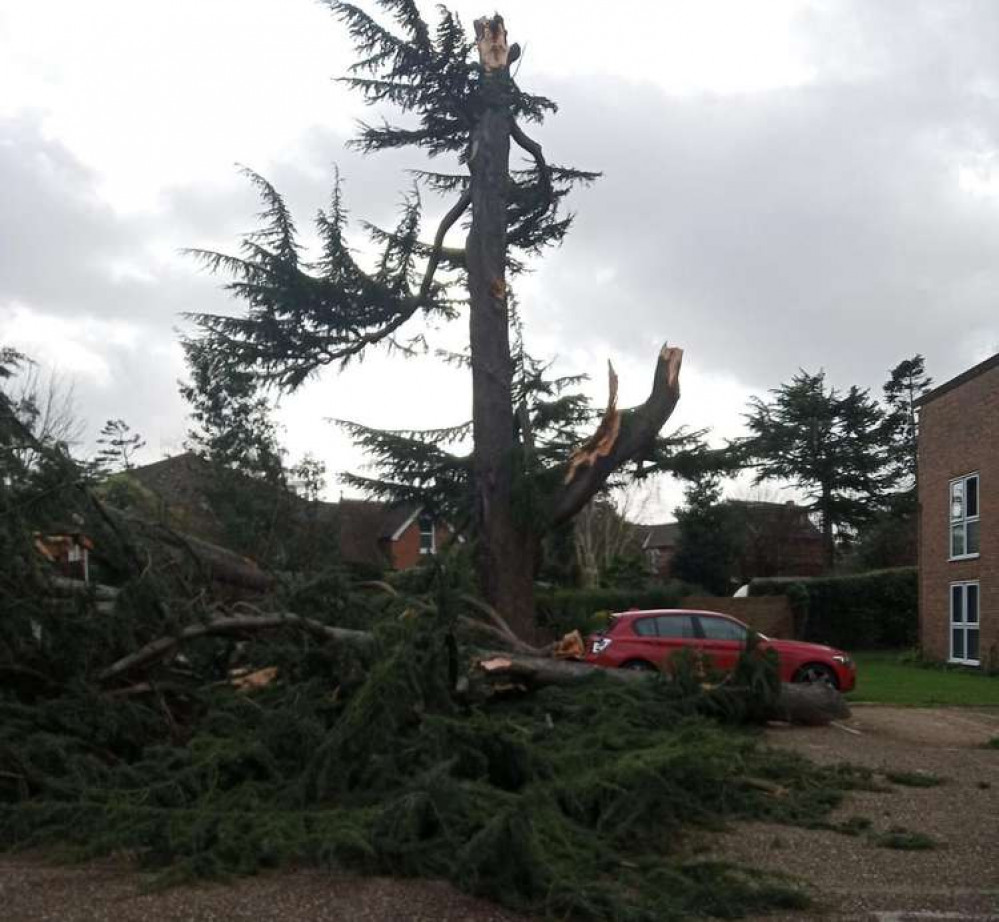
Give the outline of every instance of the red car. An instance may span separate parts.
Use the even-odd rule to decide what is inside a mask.
[[[705,655],[716,669],[723,672],[731,670],[745,647],[749,628],[737,619],[716,612],[683,610],[636,611],[612,615],[608,628],[587,638],[585,661],[599,666],[638,669],[656,669],[673,654],[682,649],[691,648]],[[783,682],[826,682],[844,693],[854,689],[857,667],[844,651],[819,644],[773,639],[760,635],[762,649],[773,649],[778,655],[780,677]]]

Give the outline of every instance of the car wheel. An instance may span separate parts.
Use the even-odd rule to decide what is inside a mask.
[[[801,667],[794,677],[794,681],[806,684],[824,684],[838,690],[839,686],[839,681],[833,669],[822,663],[811,663]]]
[[[632,660],[623,664],[621,668],[638,671],[657,671],[655,666],[646,661],[638,660]]]

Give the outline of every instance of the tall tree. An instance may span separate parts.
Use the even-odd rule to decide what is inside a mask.
[[[827,386],[824,370],[814,374],[801,370],[788,382],[771,391],[772,399],[768,401],[753,397],[747,421],[751,434],[744,447],[757,466],[756,484],[768,480],[788,481],[803,490],[822,521],[826,566],[834,567],[836,535],[845,538],[872,515],[873,505],[883,492],[885,462],[883,412],[867,391],[854,386],[844,393]]]
[[[101,447],[98,453],[98,463],[106,470],[132,470],[135,453],[141,450],[146,443],[139,433],[133,433],[130,426],[121,418],[107,420],[99,435],[97,442]]]
[[[899,363],[891,371],[883,388],[884,418],[884,434],[887,488],[875,518],[862,529],[855,551],[856,564],[862,568],[869,569],[916,564],[918,553],[918,498],[917,494],[918,416],[915,403],[930,387],[932,379],[926,375],[923,355],[918,354]]]
[[[925,361],[921,354],[902,361],[892,368],[883,389],[885,407],[885,424],[888,446],[888,471],[897,492],[909,492],[915,488],[917,475],[918,417],[915,402],[929,390],[933,380],[925,374]]]
[[[509,44],[501,16],[476,20],[473,43],[454,14],[443,8],[435,31],[424,21],[414,0],[378,0],[395,22],[397,33],[351,3],[326,0],[353,38],[360,58],[345,81],[373,104],[388,103],[416,117],[410,125],[364,125],[355,143],[364,153],[413,146],[431,155],[457,157],[460,173],[418,172],[422,186],[454,197],[430,242],[420,239],[422,199],[414,189],[394,230],[366,226],[381,255],[373,271],[365,271],[345,242],[346,215],[337,181],[329,208],[316,219],[323,253],[311,263],[303,257],[291,215],[277,191],[261,177],[251,174],[264,200],[265,229],[245,239],[240,256],[201,252],[208,267],[231,274],[230,290],[249,304],[247,316],[196,315],[205,347],[222,362],[292,389],[325,365],[344,365],[373,346],[413,346],[399,338],[412,318],[453,319],[463,312],[450,294],[454,283],[466,287],[472,391],[471,503],[479,582],[487,599],[523,633],[533,633],[533,578],[542,533],[572,518],[623,464],[652,451],[657,433],[676,405],[682,350],[663,347],[658,358],[652,393],[646,403],[629,411],[617,410],[615,376],[611,377],[611,401],[596,433],[562,464],[560,481],[529,504],[518,494],[536,452],[529,419],[518,417],[511,348],[508,276],[522,270],[524,258],[562,241],[572,221],[559,207],[572,185],[595,179],[595,174],[549,164],[539,144],[525,133],[524,122],[539,122],[556,108],[551,101],[522,91],[509,71],[521,49]],[[444,245],[449,232],[469,209],[468,234],[463,248]],[[527,167],[510,169],[511,142],[528,155]]]
[[[226,362],[202,340],[183,341],[190,379],[180,385],[180,392],[189,405],[193,427],[189,430],[186,447],[214,465],[255,479],[283,484],[285,477],[281,447],[272,417],[272,408],[254,375]]]
[[[740,548],[741,533],[732,508],[721,502],[721,488],[719,474],[707,471],[693,479],[685,492],[685,505],[675,510],[678,527],[677,549],[670,565],[672,575],[682,580],[702,587],[712,593],[726,595],[730,593],[733,564]]]

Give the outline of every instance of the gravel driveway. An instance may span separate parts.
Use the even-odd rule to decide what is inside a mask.
[[[958,709],[913,709],[863,705],[853,707],[853,717],[837,727],[772,729],[766,732],[771,744],[789,747],[820,763],[850,762],[886,771],[930,772],[946,780],[940,786],[923,788],[892,785],[889,793],[853,792],[832,818],[836,821],[859,815],[870,819],[876,832],[899,826],[932,836],[940,845],[933,850],[907,851],[875,846],[867,837],[754,823],[741,825],[710,845],[712,854],[764,868],[782,870],[808,883],[825,919],[881,919],[887,922],[975,919],[999,919],[999,750],[982,748],[989,739],[999,736],[999,712]],[[803,916],[768,917],[770,921]]]
[[[892,787],[891,793],[852,793],[834,819],[862,816],[872,820],[877,831],[899,826],[931,835],[941,846],[930,851],[898,851],[875,846],[865,837],[755,823],[741,825],[725,835],[704,838],[698,856],[730,859],[753,866],[781,870],[809,884],[824,920],[854,919],[896,922],[999,918],[999,750],[981,748],[986,741],[999,735],[999,713],[952,709],[906,709],[856,705],[853,718],[837,727],[767,730],[770,744],[792,748],[821,763],[847,761],[883,770],[931,772],[948,780],[937,788]],[[121,861],[62,867],[19,856],[0,856],[0,919],[11,922],[307,922],[527,922],[525,918],[463,895],[443,882],[342,876],[314,871],[289,871],[221,884],[174,887],[165,891],[143,892],[141,877]],[[769,916],[767,922],[804,916]]]

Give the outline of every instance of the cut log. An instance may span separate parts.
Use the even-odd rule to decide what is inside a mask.
[[[850,709],[844,697],[835,689],[823,683],[804,684],[800,683],[783,683],[772,720],[795,724],[814,726],[826,726],[834,721],[850,717]]]

